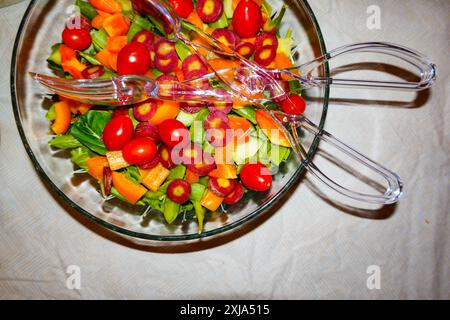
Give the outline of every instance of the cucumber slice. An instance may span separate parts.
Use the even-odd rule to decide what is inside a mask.
[[[52,52],[47,61],[59,66],[61,65],[61,55],[59,50],[60,44],[56,44],[51,47]]]
[[[289,157],[290,153],[290,148],[272,144],[271,146],[270,153],[270,159],[273,164],[277,166],[278,166],[285,160]]]
[[[224,0],[223,7],[224,5],[224,13],[228,19],[232,19],[234,13],[232,3],[233,5],[233,1],[231,0]]]
[[[178,40],[175,44],[175,47],[177,54],[182,61],[191,54],[191,53],[189,49],[184,43]]]
[[[183,123],[186,127],[190,127],[194,121],[198,113],[193,114],[185,112],[181,110],[178,115],[176,119],[177,120]]]
[[[227,16],[225,12],[226,11],[224,11],[221,17],[216,22],[209,24],[210,27],[216,29],[227,28],[229,24],[228,21]]]

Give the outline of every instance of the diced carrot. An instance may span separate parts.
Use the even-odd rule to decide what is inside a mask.
[[[70,108],[70,104],[65,101],[61,101],[57,103],[56,102],[55,108],[56,118],[54,122],[51,127],[52,131],[56,134],[62,134],[66,133],[70,126],[72,117]]]
[[[273,144],[279,145],[287,147],[291,147],[289,141],[284,132],[279,125],[266,111],[262,110],[256,110],[256,120],[258,125],[264,133],[269,139]]]
[[[103,24],[105,20],[110,14],[105,15],[99,14],[93,18],[91,22],[92,27],[98,30],[102,29],[103,28]]]
[[[236,145],[248,142],[250,138],[251,130],[251,125],[249,121],[242,117],[234,116],[230,116],[229,119],[229,123],[228,123],[230,127],[233,131],[234,141],[235,145]]]
[[[203,22],[199,16],[198,15],[196,11],[197,10],[193,10],[189,16],[188,15],[187,21],[198,27],[199,29],[203,30],[205,26]]]
[[[113,37],[109,37],[107,41],[107,44],[106,49],[113,53],[118,53],[127,45],[128,41],[127,36],[117,36]]]
[[[226,179],[237,179],[237,170],[235,165],[233,164],[218,164],[216,169],[211,172],[208,174],[210,177]]]
[[[290,58],[283,52],[278,52],[276,55],[274,62],[275,62],[276,68],[281,69],[291,68],[294,66]]]
[[[224,198],[219,197],[209,190],[207,190],[207,191],[204,195],[201,201],[201,205],[206,208],[212,211],[216,211],[220,206],[222,203],[224,199]]]
[[[119,53],[111,53],[111,54],[108,60],[109,62],[109,64],[114,71],[117,71],[118,54]]]
[[[117,190],[129,203],[134,204],[145,194],[148,190],[140,184],[135,183],[131,181],[122,173],[116,172],[112,172],[112,177],[113,185]]]
[[[99,51],[95,56],[98,61],[105,67],[111,69],[112,67],[110,64],[110,56],[113,54],[106,49],[102,49],[104,50]]]
[[[188,169],[186,173],[186,175],[185,180],[189,183],[191,184],[196,183],[198,182],[200,177],[199,176]]]
[[[170,174],[170,170],[166,169],[160,162],[157,166],[151,169],[147,170],[139,169],[142,179],[142,183],[153,192],[156,192],[162,184],[163,184]]]
[[[177,117],[179,113],[180,109],[179,103],[174,101],[162,101],[162,100],[157,102],[157,108],[156,112],[153,116],[149,121],[150,123],[154,125],[158,125],[164,121],[169,119],[173,119]]]
[[[115,0],[89,0],[89,2],[95,9],[108,13],[113,14],[117,13],[122,12],[122,8],[119,2]]]
[[[219,71],[225,69],[235,69],[240,67],[241,63],[241,62],[237,60],[223,59],[218,58],[216,59],[212,59],[208,60],[209,65],[216,71]]]
[[[87,66],[79,61],[77,55],[76,51],[63,44],[61,44],[59,48],[59,50],[61,57],[61,64],[64,71],[67,72],[73,76],[73,77],[78,79],[82,77],[81,74],[82,72]]]
[[[123,36],[127,34],[129,29],[130,23],[128,19],[120,13],[116,13],[106,18],[104,22],[103,23],[103,27],[108,34],[108,35],[112,37],[119,36]]]
[[[99,156],[91,158],[87,161],[88,172],[91,176],[98,180],[104,179],[103,178],[103,171],[105,167],[109,167],[109,164],[107,158],[102,156]]]

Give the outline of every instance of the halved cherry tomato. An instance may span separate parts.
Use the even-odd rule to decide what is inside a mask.
[[[247,163],[242,169],[240,173],[240,177],[244,185],[249,189],[256,191],[265,191],[269,189],[272,185],[272,176],[268,168],[263,164],[258,162],[256,163]]]
[[[123,150],[123,156],[126,161],[131,164],[138,165],[142,165],[147,164],[155,158],[157,152],[157,148],[155,143],[152,139],[148,138],[137,138],[130,141],[124,146]]]
[[[237,34],[243,38],[251,38],[256,36],[258,32],[261,28],[263,24],[262,14],[261,9],[258,4],[251,0],[243,0],[239,2],[239,3],[234,12],[232,21],[233,27]]]
[[[134,132],[133,124],[131,119],[127,116],[119,115],[112,118],[107,124],[104,129],[102,136],[103,141],[108,150],[112,151],[116,151],[120,150],[133,138]]]
[[[176,12],[179,16],[183,18],[187,18],[191,13],[194,9],[194,6],[192,0],[168,0],[169,2],[174,8]]]
[[[88,48],[91,44],[92,43],[92,39],[90,34],[88,30],[82,28],[78,29],[72,28],[74,29],[65,28],[62,34],[62,39],[64,43],[65,44],[69,47],[75,50],[84,50]]]
[[[189,142],[189,131],[185,125],[181,122],[177,120],[173,119],[163,121],[158,127],[161,139],[167,146],[172,147],[176,147],[180,148],[187,145]]]
[[[151,61],[150,56],[150,52],[146,45],[142,43],[138,42],[132,42],[128,44],[119,52],[117,64],[117,70],[120,75],[144,75],[148,70],[150,66]]]
[[[304,99],[300,96],[298,95],[289,95],[288,99],[284,100],[281,104],[281,106],[282,110],[286,113],[295,115],[299,115],[303,114],[306,108],[306,103]]]

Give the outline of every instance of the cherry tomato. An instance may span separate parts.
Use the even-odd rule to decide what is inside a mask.
[[[124,146],[123,150],[123,156],[126,161],[131,164],[138,165],[143,165],[147,164],[154,159],[157,153],[157,147],[153,140],[149,138],[137,138],[130,141]]]
[[[284,112],[290,114],[295,115],[299,115],[303,114],[306,108],[306,104],[304,99],[300,96],[298,95],[289,95],[288,99],[284,100],[281,104],[281,107]]]
[[[92,39],[90,34],[88,30],[84,29],[73,29],[65,28],[62,34],[62,39],[64,43],[65,44],[69,47],[75,50],[84,50],[88,48],[91,44],[92,43]]]
[[[232,23],[234,30],[240,37],[244,38],[248,38],[255,37],[261,28],[263,24],[262,13],[260,7],[254,1],[250,0],[243,0],[239,2],[233,15]]]
[[[127,116],[119,115],[112,118],[107,124],[104,129],[102,137],[104,143],[108,150],[112,151],[116,151],[120,150],[133,138],[134,132],[132,120]]]
[[[194,7],[192,0],[168,0],[169,2],[173,7],[178,15],[183,18],[187,18],[191,13],[193,11]]]
[[[149,68],[151,63],[150,52],[146,45],[142,43],[138,42],[129,43],[119,52],[117,66],[118,70],[117,70],[120,75],[143,75],[147,72]]]
[[[272,183],[272,176],[268,168],[263,164],[258,162],[256,163],[249,163],[245,165],[242,169],[240,173],[240,177],[244,185],[249,189],[256,191],[266,191],[271,187]]]
[[[173,148],[174,147],[178,147],[180,148],[189,144],[189,132],[186,126],[181,122],[177,120],[173,119],[169,119],[162,122],[158,127],[161,140],[168,146]]]

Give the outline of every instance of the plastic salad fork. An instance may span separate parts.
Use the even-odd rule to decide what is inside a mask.
[[[190,42],[180,31],[182,25],[197,32],[201,37],[205,39],[209,50],[240,60],[242,64],[241,69],[216,72],[205,77],[216,78],[225,90],[216,89],[208,90],[199,89],[191,83],[171,83],[172,88],[177,88],[179,96],[177,100],[189,101],[196,100],[201,97],[203,101],[228,98],[232,95],[233,101],[237,97],[267,111],[273,119],[279,123],[285,132],[296,154],[303,163],[304,167],[318,179],[334,190],[350,198],[368,203],[383,204],[394,203],[399,199],[402,193],[402,182],[396,174],[364,156],[317,126],[304,116],[291,116],[278,111],[266,109],[263,101],[285,96],[286,92],[280,84],[280,80],[293,79],[299,80],[301,84],[301,89],[329,84],[373,88],[383,88],[413,90],[419,90],[427,88],[434,82],[436,75],[435,66],[419,54],[407,48],[385,43],[365,43],[340,48],[301,66],[287,70],[267,70],[243,58],[236,53],[194,26],[179,19],[171,8],[164,1],[142,0],[161,13],[165,20],[173,29],[175,37],[195,49],[199,47]],[[392,55],[405,61],[419,69],[421,77],[419,82],[388,82],[319,78],[313,77],[313,71],[319,66],[327,62],[332,58],[341,55],[356,52],[372,52]],[[386,180],[387,186],[383,194],[365,194],[348,189],[334,181],[323,173],[311,160],[302,146],[297,132],[300,127],[307,131],[312,133],[321,140],[335,146],[352,158]],[[36,79],[56,92],[55,87],[60,90],[60,94],[64,95],[68,93],[72,94],[71,98],[80,100],[80,90],[97,90],[109,81],[109,92],[105,92],[101,98],[111,97],[111,87],[122,92],[114,97],[122,104],[129,104],[132,99],[125,99],[127,90],[132,87],[133,81],[140,86],[141,90],[131,90],[131,97],[136,92],[144,93],[154,97],[160,94],[160,85],[143,77],[129,76],[103,80],[86,80],[76,81],[59,79],[60,83],[46,76],[34,75]],[[269,92],[269,96],[263,96],[264,92]]]

